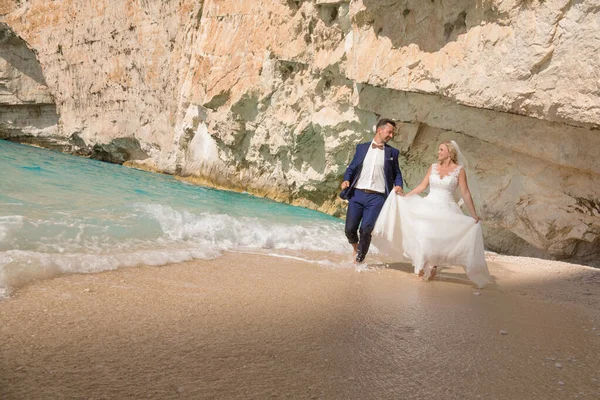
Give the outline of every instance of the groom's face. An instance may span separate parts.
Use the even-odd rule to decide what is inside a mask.
[[[395,128],[391,124],[387,124],[378,128],[377,130],[376,137],[377,135],[379,140],[375,140],[379,143],[386,143],[393,138]]]

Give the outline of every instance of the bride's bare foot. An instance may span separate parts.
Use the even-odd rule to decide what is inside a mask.
[[[428,281],[429,279],[429,281],[434,279],[437,273],[437,266],[433,266],[429,275]]]
[[[425,280],[424,279],[424,271],[422,268],[420,271],[419,269],[418,276],[421,281]]]

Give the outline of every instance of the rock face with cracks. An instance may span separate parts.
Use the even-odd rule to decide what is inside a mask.
[[[370,139],[374,123],[382,116],[400,121],[393,144],[402,151],[401,167],[408,187],[415,187],[434,158],[440,140],[456,139],[469,161],[469,182],[484,225],[486,248],[504,253],[554,258],[600,265],[600,164],[595,160],[600,148],[600,79],[597,68],[600,51],[600,6],[593,0],[205,0],[163,1],[159,0],[99,1],[0,0],[0,137],[179,176],[198,183],[256,194],[342,216],[345,204],[336,197],[341,177],[357,143]]]

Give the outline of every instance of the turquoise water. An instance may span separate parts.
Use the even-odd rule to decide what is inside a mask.
[[[64,273],[93,272],[137,265],[160,265],[198,258],[207,259],[217,257],[225,251],[236,249],[257,249],[342,252],[347,250],[342,221],[324,214],[243,194],[223,191],[186,184],[166,175],[161,175],[0,140],[0,167],[3,175],[0,181],[0,292],[33,279],[39,279]]]

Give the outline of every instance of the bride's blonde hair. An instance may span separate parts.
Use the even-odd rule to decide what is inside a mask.
[[[451,142],[449,141],[445,141],[440,144],[442,144],[446,146],[449,152],[451,160],[453,163],[458,164],[457,152],[455,148]]]

